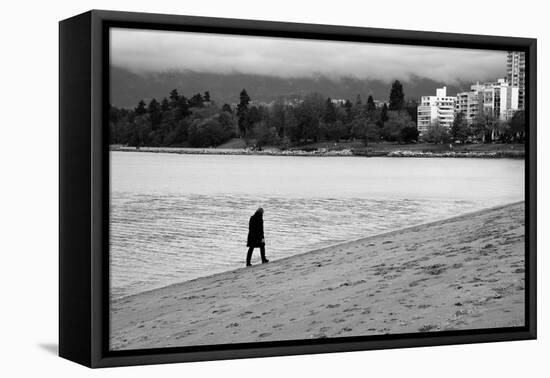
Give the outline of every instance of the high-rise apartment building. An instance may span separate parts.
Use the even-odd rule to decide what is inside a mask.
[[[518,109],[522,110],[525,109],[525,53],[516,51],[508,51],[507,56],[507,79],[509,84],[514,87],[518,87]]]

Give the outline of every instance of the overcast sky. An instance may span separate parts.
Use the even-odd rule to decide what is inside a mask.
[[[111,65],[127,68],[135,72],[151,71],[188,70],[213,73],[230,73],[234,72],[275,76],[288,78],[321,75],[337,78],[344,76],[390,81],[396,79],[406,80],[412,76],[417,76],[451,84],[495,79],[505,74],[506,52],[499,51],[376,44],[242,36],[184,32],[125,29],[111,29]]]

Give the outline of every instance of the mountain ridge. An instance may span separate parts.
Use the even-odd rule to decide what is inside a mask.
[[[302,96],[308,93],[316,92],[335,99],[348,99],[353,102],[359,93],[364,103],[369,95],[373,95],[375,100],[387,101],[392,83],[375,79],[362,79],[350,77],[334,78],[320,75],[312,77],[292,78],[285,78],[272,76],[240,73],[223,74],[192,71],[172,71],[152,73],[136,73],[120,67],[111,67],[110,75],[111,81],[111,104],[117,107],[134,108],[141,99],[148,103],[151,99],[155,98],[159,101],[164,97],[168,97],[170,91],[175,88],[180,94],[190,97],[194,94],[209,91],[213,101],[221,105],[225,103],[233,104],[238,102],[240,92],[244,87],[253,101],[262,102],[270,102],[281,96],[288,98]],[[451,95],[469,89],[470,83],[447,84],[429,79],[417,77],[406,79],[399,79],[403,84],[406,100],[420,100],[421,95],[435,95],[436,88],[447,85],[447,92]]]

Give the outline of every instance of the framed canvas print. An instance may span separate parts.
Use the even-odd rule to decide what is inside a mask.
[[[95,10],[60,22],[60,356],[91,367],[145,364],[529,339],[536,338],[536,43],[533,39],[102,11]]]

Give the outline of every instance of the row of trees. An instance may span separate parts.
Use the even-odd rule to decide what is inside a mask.
[[[363,139],[366,143],[383,139],[391,141],[409,142],[417,139],[418,135],[416,128],[416,115],[417,103],[405,103],[402,84],[397,81],[393,85],[390,94],[389,106],[385,104],[378,109],[372,96],[368,97],[367,101],[363,102],[360,95],[356,96],[355,102],[338,100],[334,101],[317,93],[312,93],[305,96],[299,103],[291,105],[281,98],[277,100],[269,107],[258,107],[250,106],[250,98],[244,89],[240,94],[240,101],[237,107],[238,126],[240,135],[246,138],[253,137],[259,145],[270,144],[284,146],[291,144],[329,140],[336,141],[354,139]]]
[[[505,121],[499,119],[489,112],[481,112],[477,114],[471,122],[468,122],[464,114],[460,112],[455,114],[454,122],[450,128],[444,127],[436,123],[430,127],[422,138],[424,141],[435,143],[442,143],[457,142],[464,143],[473,141],[510,143],[513,142],[524,142],[525,134],[525,112],[521,110],[516,112],[509,120]]]
[[[203,94],[197,93],[189,98],[180,95],[175,88],[170,93],[168,98],[164,98],[159,102],[154,98],[147,105],[142,99],[135,108],[131,110],[113,107],[110,108],[110,143],[134,146],[180,146],[184,145],[199,146],[217,146],[235,135],[236,119],[232,113],[225,108],[220,109],[212,102],[208,91]]]
[[[218,146],[233,137],[240,137],[258,146],[271,145],[286,148],[294,145],[325,140],[334,141],[361,139],[365,144],[381,140],[408,143],[419,140],[416,123],[418,104],[414,101],[405,101],[403,86],[398,80],[391,85],[388,102],[379,108],[371,95],[364,102],[359,94],[354,101],[346,100],[333,100],[318,93],[311,93],[293,102],[280,98],[268,105],[255,105],[245,89],[240,92],[239,101],[234,108],[228,104],[220,106],[212,100],[208,91],[187,97],[179,94],[176,88],[160,102],[153,98],[147,105],[142,99],[134,109],[110,108],[110,143],[134,146],[182,146],[203,147]],[[476,140],[509,142],[522,140],[524,133],[524,112],[517,112],[511,120],[503,122],[486,113],[480,114],[469,124],[461,113],[457,114],[451,129],[435,124],[422,136],[422,140],[435,143],[446,143],[454,141],[466,142]]]
[[[366,143],[382,139],[390,141],[411,142],[418,138],[416,124],[417,102],[406,102],[402,84],[397,80],[391,87],[388,105],[377,107],[371,95],[364,103],[359,94],[355,100],[335,101],[318,93],[311,93],[292,103],[281,97],[269,105],[254,105],[245,88],[240,92],[239,101],[234,109],[228,104],[220,106],[211,100],[209,92],[195,94],[189,98],[180,95],[175,88],[168,96],[160,101],[152,99],[147,105],[142,99],[134,109],[110,108],[111,143],[135,146],[177,146],[188,145],[198,147],[219,145],[232,137],[239,136],[248,141],[253,140],[258,146],[275,145],[285,148],[296,144],[328,140],[336,141],[354,139],[362,139]]]

